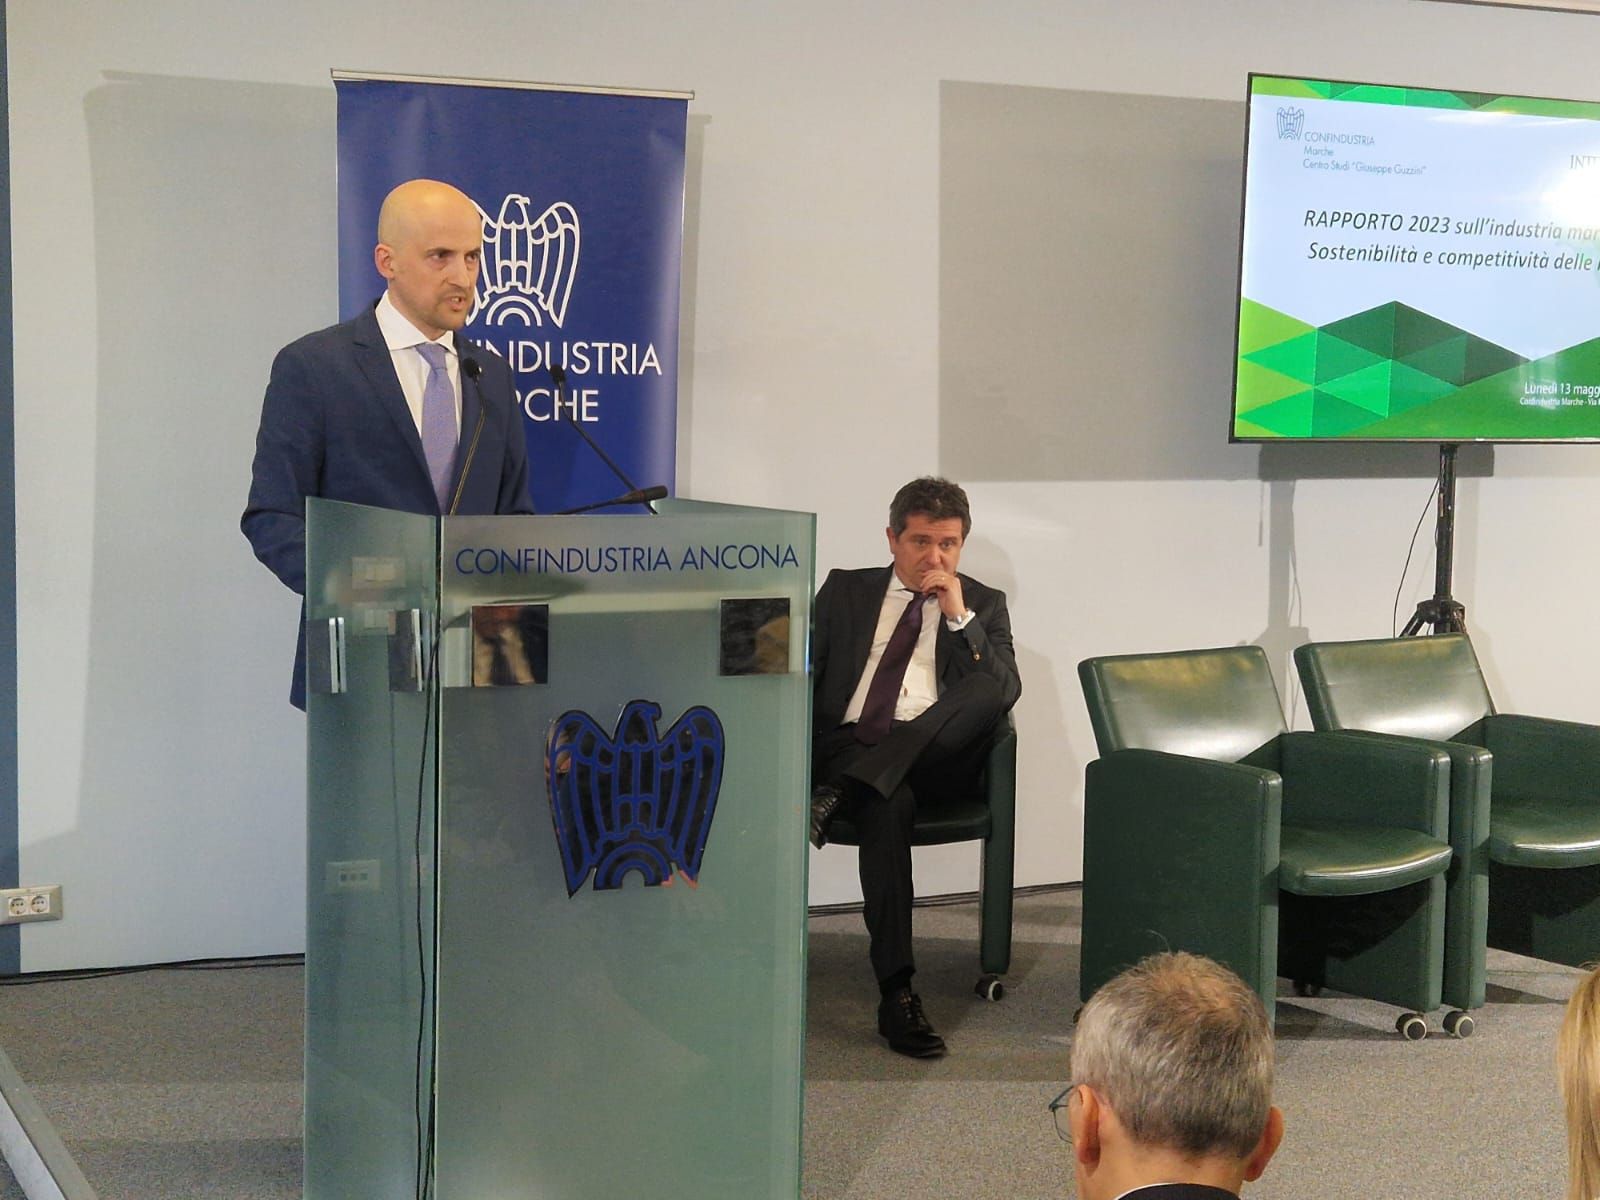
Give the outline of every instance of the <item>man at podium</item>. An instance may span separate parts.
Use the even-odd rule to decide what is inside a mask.
[[[468,196],[446,183],[418,178],[395,187],[381,205],[373,262],[388,286],[376,304],[351,320],[302,337],[278,352],[265,393],[249,496],[240,525],[259,559],[296,593],[305,594],[305,500],[314,496],[428,515],[530,513],[526,443],[511,371],[500,357],[484,351],[459,333],[473,311],[482,244],[482,218]],[[305,634],[303,614],[290,702],[305,706]]]
[[[813,633],[814,699],[812,841],[822,847],[831,818],[845,810],[858,830],[860,875],[872,965],[880,986],[879,1031],[894,1051],[914,1057],[938,1057],[946,1044],[932,1028],[913,989],[911,831],[918,796],[976,786],[993,730],[1021,693],[1004,593],[956,571],[972,523],[965,490],[947,479],[924,477],[905,485],[892,500],[886,533],[892,561],[888,566],[830,572],[816,598]]]

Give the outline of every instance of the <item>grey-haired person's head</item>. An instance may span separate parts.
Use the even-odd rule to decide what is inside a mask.
[[[1182,952],[1153,955],[1113,979],[1095,993],[1081,1012],[1071,1050],[1071,1080],[1089,1087],[1112,1109],[1135,1142],[1192,1156],[1248,1157],[1257,1149],[1269,1120],[1274,1064],[1272,1025],[1259,997],[1237,974],[1210,959]]]

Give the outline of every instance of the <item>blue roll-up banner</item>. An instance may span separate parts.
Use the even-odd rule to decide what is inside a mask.
[[[372,262],[378,211],[387,192],[417,176],[446,181],[468,194],[483,214],[485,241],[475,307],[464,332],[512,365],[524,413],[533,503],[541,514],[594,503],[628,490],[558,414],[550,364],[565,368],[562,404],[637,486],[674,485],[679,300],[687,97],[471,82],[402,80],[340,72],[335,75],[338,98],[338,207],[340,316],[347,320],[378,300],[386,284]]]

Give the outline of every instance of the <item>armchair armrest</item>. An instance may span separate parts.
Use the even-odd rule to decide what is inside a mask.
[[[1448,837],[1450,758],[1442,746],[1417,740],[1339,731],[1286,733],[1280,738],[1284,781],[1283,820],[1297,824],[1355,822],[1416,830],[1443,841]]]
[[[1600,726],[1547,718],[1498,713],[1485,718],[1484,728],[1487,747],[1494,757],[1493,776],[1494,790],[1531,799],[1567,799],[1600,794]]]
[[[986,760],[984,783],[990,821],[990,833],[985,841],[980,870],[981,921],[980,930],[980,961],[984,972],[997,975],[1005,974],[1010,964],[1014,882],[1017,736],[1012,716],[1008,713],[994,735]]]
[[[1486,853],[1489,834],[1491,772],[1494,766],[1494,755],[1482,746],[1461,742],[1421,739],[1408,736],[1356,730],[1342,731],[1343,736],[1417,746],[1446,753],[1450,761],[1449,786],[1449,841],[1459,862],[1474,861]]]
[[[1085,843],[1098,834],[1110,845],[1128,840],[1151,849],[1169,846],[1186,859],[1236,859],[1240,853],[1269,870],[1276,867],[1281,811],[1281,780],[1277,773],[1262,768],[1143,749],[1117,750],[1089,763],[1086,774]]]
[[[993,821],[998,825],[1003,817],[1008,825],[1014,824],[1017,750],[1017,736],[1012,716],[1008,713],[993,738],[986,757],[984,781],[986,797]]]
[[[1121,750],[1089,763],[1085,801],[1084,916],[1081,985],[1084,998],[1118,971],[1147,954],[1164,949],[1187,949],[1226,962],[1270,1002],[1275,985],[1277,940],[1277,871],[1280,847],[1281,777],[1262,768],[1145,750]]]

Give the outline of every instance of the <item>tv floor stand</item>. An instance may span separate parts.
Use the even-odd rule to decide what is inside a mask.
[[[1431,626],[1431,634],[1465,633],[1465,607],[1451,596],[1453,549],[1457,443],[1441,443],[1439,449],[1438,500],[1435,537],[1436,559],[1435,595],[1419,603],[1414,613],[1402,631],[1402,636],[1420,635],[1424,626]]]

